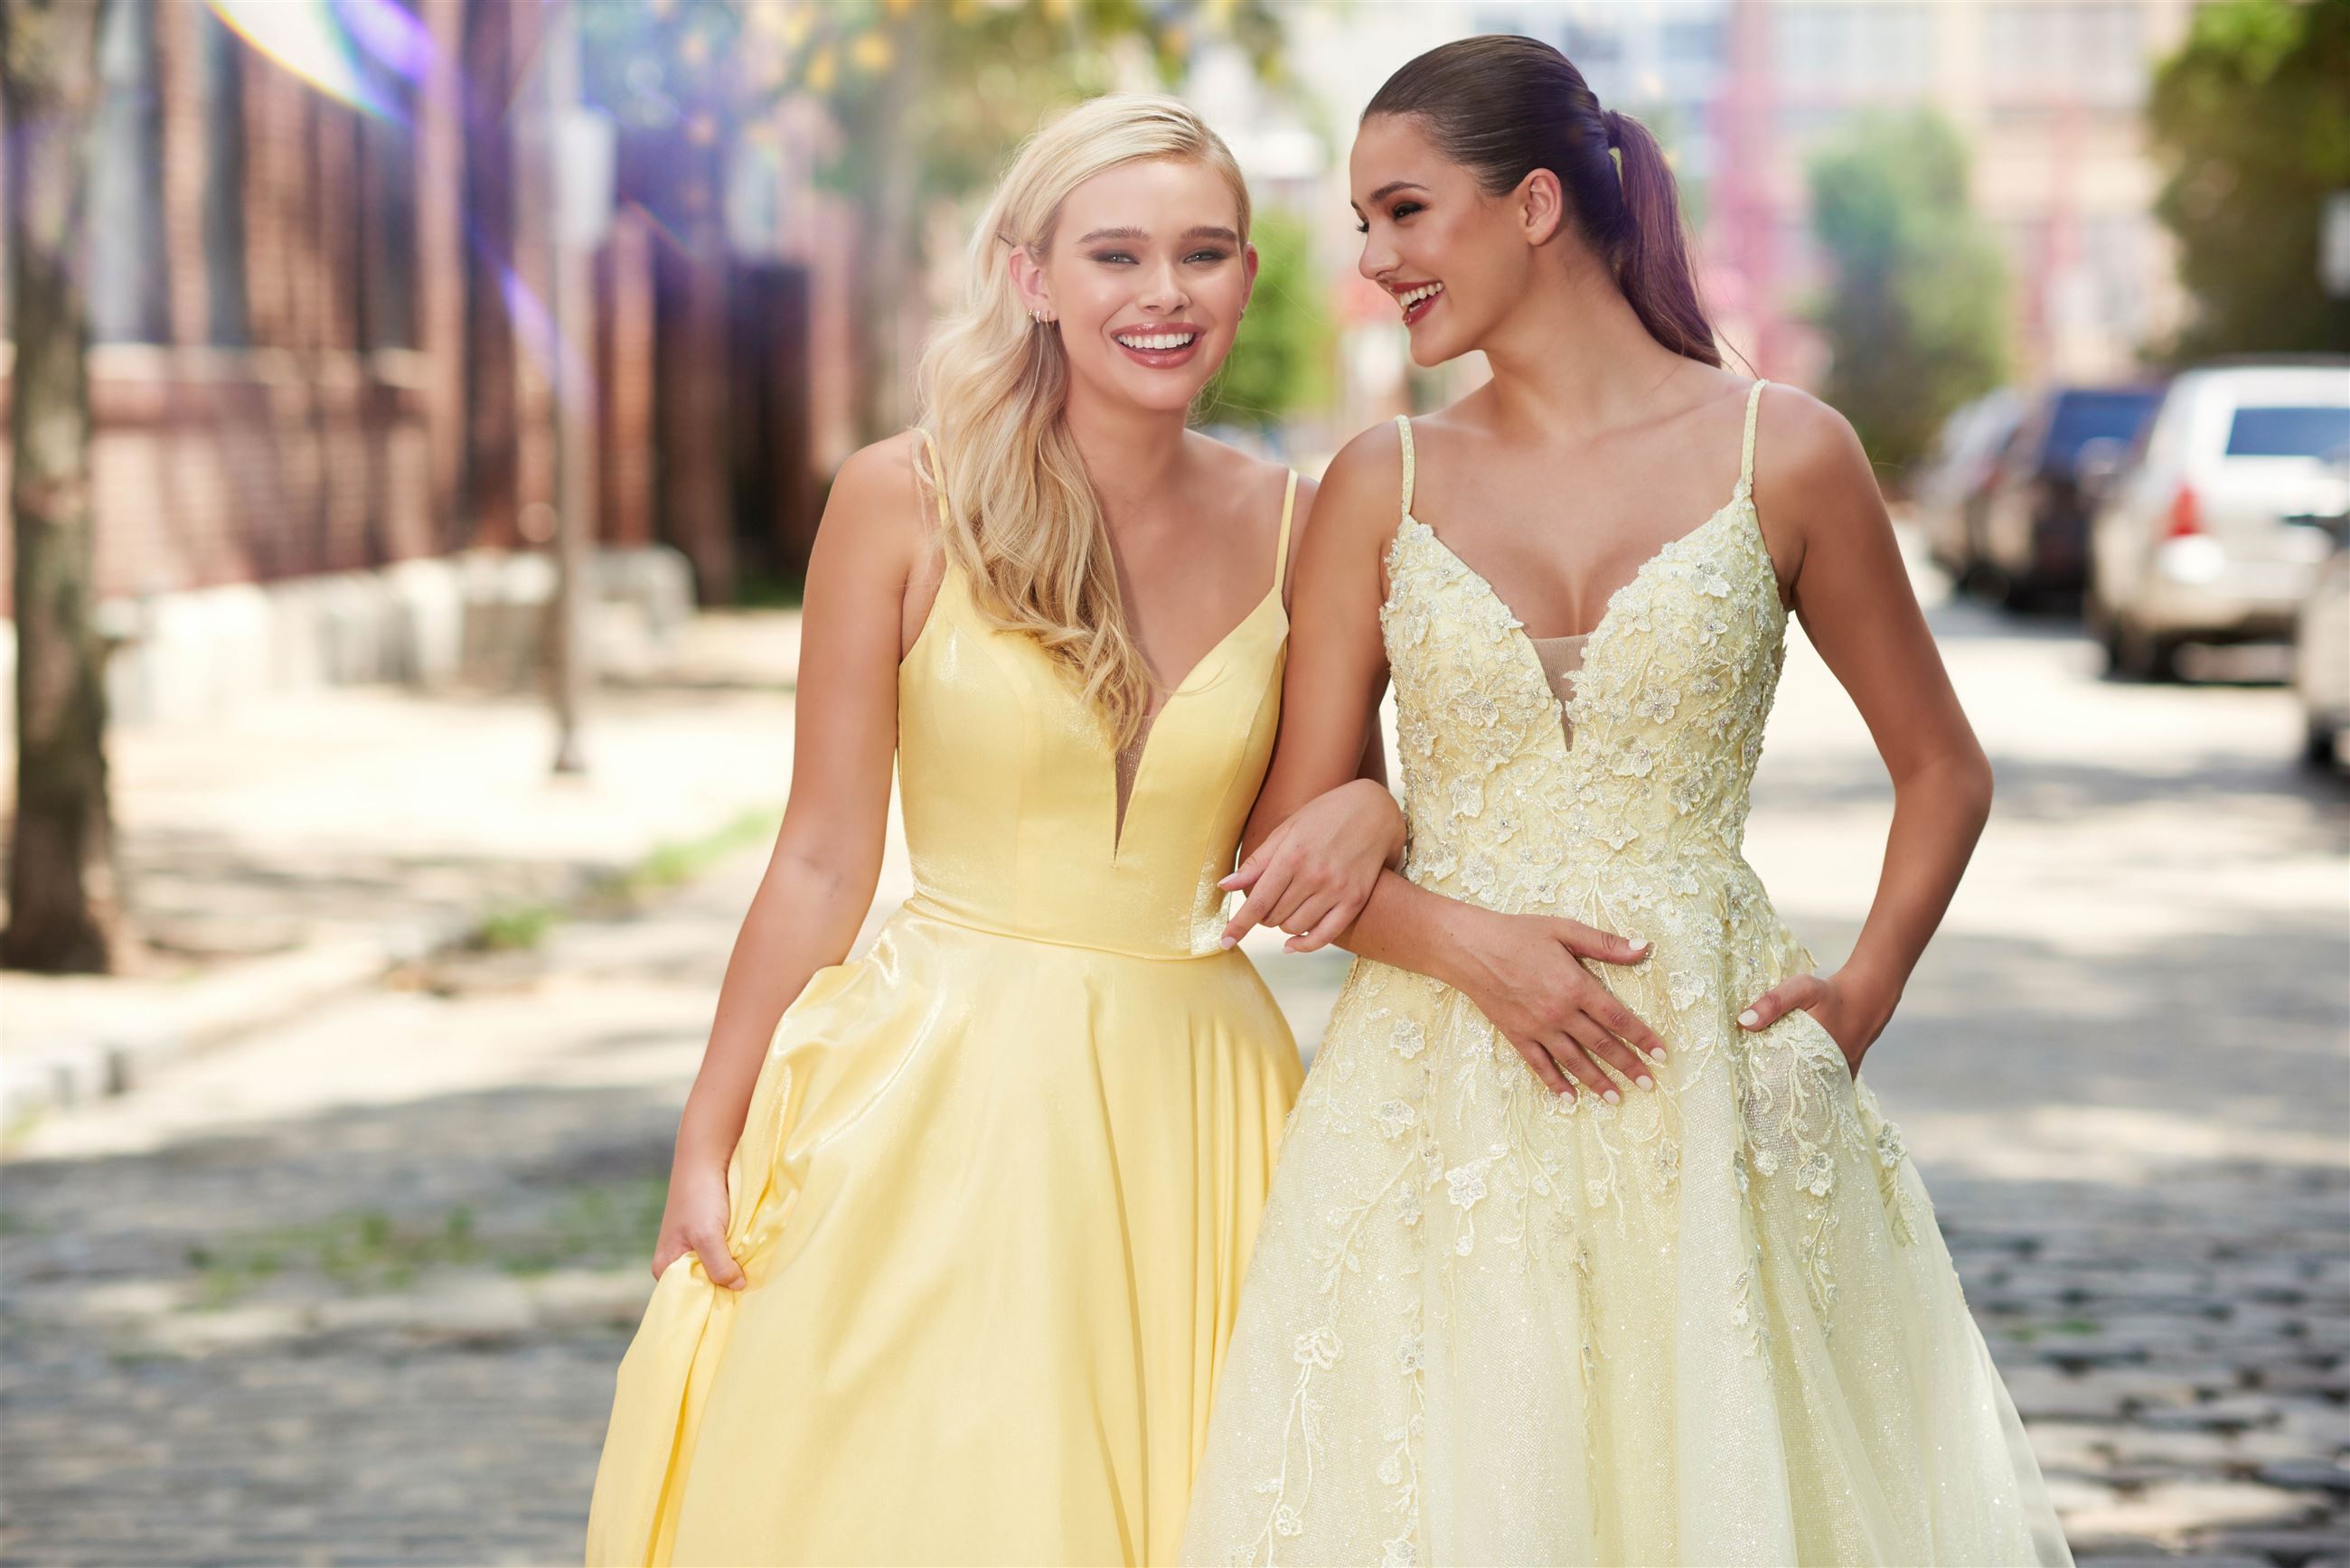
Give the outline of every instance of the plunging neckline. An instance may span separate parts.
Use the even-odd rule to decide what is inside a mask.
[[[1168,696],[1148,716],[1135,744],[1135,763],[1132,779],[1121,792],[1118,778],[1118,753],[1112,755],[1113,836],[1112,859],[1115,863],[1122,848],[1124,826],[1148,763],[1159,722],[1179,699],[1194,691],[1194,683],[1224,649],[1258,618],[1268,607],[1280,607],[1283,587],[1277,570],[1276,580],[1264,597],[1197,659],[1174,686],[1165,688]]]
[[[1221,662],[1225,650],[1271,607],[1282,615],[1284,638],[1287,631],[1286,608],[1283,601],[1298,477],[1292,470],[1286,475],[1276,539],[1273,580],[1265,594],[1194,661],[1180,680],[1166,690],[1166,699],[1149,713],[1135,743],[1135,764],[1131,780],[1121,788],[1119,751],[1110,753],[1108,774],[1112,823],[1110,863],[1115,867],[1121,857],[1126,823],[1148,768],[1159,722],[1178,699],[1200,690],[1201,680]],[[934,602],[913,642],[899,660],[901,674],[931,635],[950,587],[955,587],[968,603],[972,596],[951,554]],[[951,524],[947,496],[943,485],[933,483],[940,529]],[[935,444],[927,430],[920,437],[935,458]],[[998,630],[981,621],[983,630]],[[1032,639],[1029,648],[1042,655]]]
[[[1177,700],[1195,691],[1203,673],[1218,663],[1224,650],[1270,607],[1282,614],[1284,637],[1287,630],[1286,609],[1283,598],[1297,485],[1297,474],[1292,470],[1285,478],[1282,510],[1276,535],[1273,579],[1264,596],[1197,659],[1174,686],[1166,688],[1167,698],[1148,714],[1133,745],[1135,759],[1131,778],[1121,777],[1124,749],[1111,752],[1109,775],[1112,809],[1111,864],[1116,867],[1122,857],[1124,830],[1149,765],[1159,723]]]
[[[1403,523],[1419,530],[1504,615],[1516,645],[1533,665],[1563,724],[1558,731],[1563,754],[1574,754],[1583,727],[1575,722],[1575,707],[1589,686],[1579,673],[1575,700],[1562,702],[1552,691],[1535,640],[1525,629],[1524,623],[1486,577],[1455,551],[1434,529],[1406,509],[1401,514]],[[1595,658],[1604,648],[1603,636],[1611,628],[1621,601],[1670,555],[1700,537],[1720,522],[1743,510],[1751,517],[1753,514],[1751,492],[1742,480],[1730,500],[1697,525],[1666,541],[1641,561],[1630,577],[1610,593],[1596,621],[1587,631],[1579,634],[1585,649],[1581,672],[1587,673]],[[1783,616],[1786,611],[1773,572],[1771,598]],[[1393,606],[1396,578],[1391,567],[1383,612]]]

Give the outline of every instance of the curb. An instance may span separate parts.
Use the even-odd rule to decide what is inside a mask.
[[[39,1112],[129,1092],[160,1063],[198,1052],[276,1023],[339,993],[371,984],[391,969],[460,940],[478,924],[478,916],[449,915],[407,922],[377,935],[328,940],[222,969],[189,984],[182,992],[151,1010],[158,1015],[98,1031],[20,1041],[9,1030],[5,1056],[0,1056],[0,1143]]]

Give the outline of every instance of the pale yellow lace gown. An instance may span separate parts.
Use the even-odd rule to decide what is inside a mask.
[[[1126,1563],[1172,1559],[1278,1137],[1303,1072],[1284,1017],[1247,959],[1222,948],[1224,875],[1267,764],[1277,722],[1287,625],[1279,584],[1290,529],[1286,499],[1273,579],[1261,603],[1167,695],[1139,755],[1119,832],[1116,759],[1073,687],[1032,640],[991,628],[952,567],[899,678],[900,798],[918,891],[857,961],[818,971],[775,1031],[730,1169],[730,1247],[749,1278],[741,1293],[716,1288],[690,1252],[663,1273],[622,1366],[588,1527],[589,1563]]]
[[[1213,1563],[2001,1564],[2068,1560],[2033,1459],[1975,1325],[1901,1138],[1807,1012],[1749,1035],[1734,1021],[1750,999],[1812,963],[1740,854],[1750,783],[1781,667],[1786,617],[1750,499],[1757,396],[1750,395],[1741,479],[1721,510],[1648,560],[1587,638],[1571,702],[1571,744],[1544,664],[1497,594],[1410,514],[1411,446],[1404,428],[1404,505],[1381,621],[1398,704],[1413,881],[1493,909],[1561,914],[1657,943],[1644,965],[1597,972],[1669,1043],[1656,1091],[1569,1109],[1462,996],[1429,978],[1364,961],[1347,980],[1294,1117],[1247,1284],[1184,1548],[1187,1560]]]

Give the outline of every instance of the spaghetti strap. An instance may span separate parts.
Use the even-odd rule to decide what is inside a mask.
[[[1735,500],[1743,501],[1751,496],[1753,471],[1753,461],[1760,397],[1763,388],[1770,383],[1765,379],[1757,379],[1751,389],[1747,402],[1742,453],[1742,468],[1735,495]]]
[[[1276,556],[1273,586],[1275,592],[1281,591],[1285,582],[1285,565],[1289,547],[1298,476],[1293,469],[1288,474],[1276,547]]]
[[[1400,519],[1409,517],[1413,503],[1415,477],[1415,455],[1410,420],[1408,415],[1398,415],[1395,421],[1399,433],[1401,458]]]

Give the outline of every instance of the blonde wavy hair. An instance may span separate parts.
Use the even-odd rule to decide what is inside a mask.
[[[1168,160],[1196,161],[1222,175],[1232,190],[1244,242],[1252,209],[1243,173],[1226,144],[1189,108],[1170,97],[1118,94],[1090,99],[1050,121],[1027,140],[1002,180],[968,247],[960,307],[939,325],[923,353],[919,379],[924,429],[934,442],[924,478],[945,500],[944,553],[963,574],[984,618],[1034,639],[1066,671],[1119,751],[1133,743],[1149,710],[1152,679],[1128,627],[1101,506],[1063,413],[1069,371],[1058,331],[1033,322],[1010,276],[1008,255],[1023,246],[1041,264],[1047,255],[1066,199],[1085,180],[1128,163]]]

